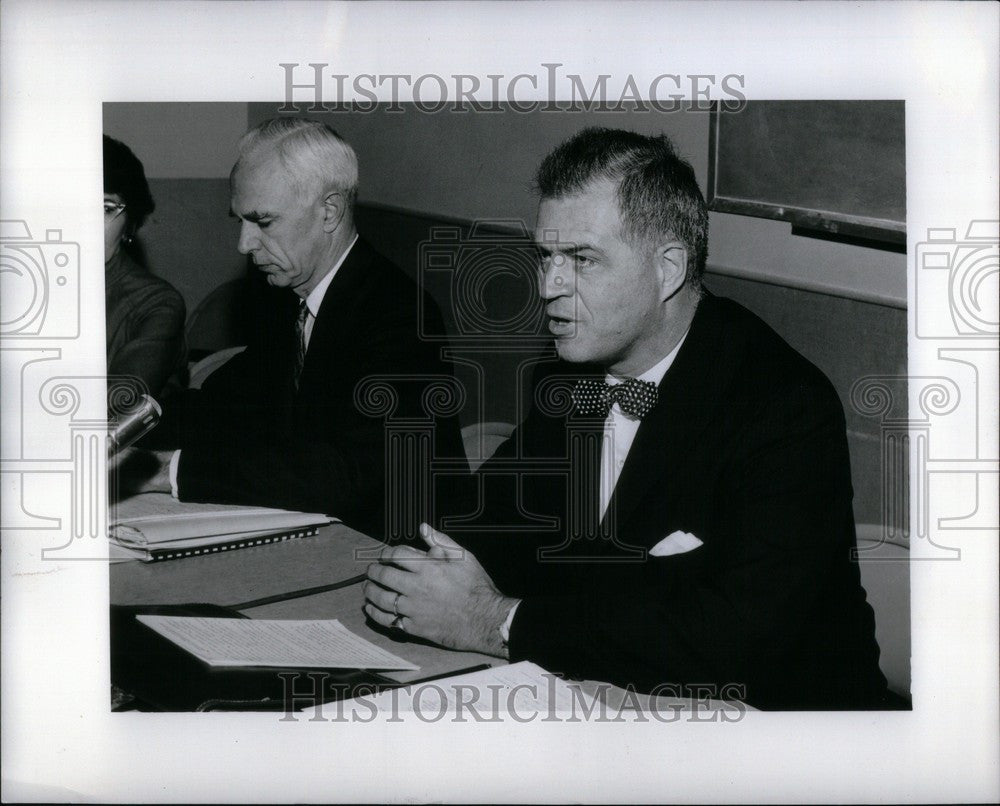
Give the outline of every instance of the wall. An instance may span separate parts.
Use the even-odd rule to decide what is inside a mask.
[[[702,186],[707,182],[709,120],[707,113],[529,113],[428,114],[375,112],[364,114],[329,113],[322,116],[355,145],[361,162],[362,202],[466,221],[478,219],[516,219],[531,228],[536,207],[531,185],[533,168],[552,146],[585,125],[627,126],[641,132],[668,132],[683,155],[690,159]],[[117,103],[104,106],[105,131],[130,145],[145,165],[158,207],[141,234],[152,268],[176,284],[191,310],[212,287],[241,273],[245,264],[235,252],[236,230],[228,218],[228,173],[234,158],[234,143],[247,127],[275,114],[279,104],[203,103]],[[774,283],[900,307],[906,306],[906,258],[902,254],[793,235],[788,223],[712,212],[708,263],[714,273]]]
[[[235,157],[235,144],[247,127],[247,104],[238,103],[117,103],[104,105],[104,133],[126,143],[143,163],[156,206],[138,236],[151,270],[171,282],[184,297],[189,317],[207,294],[222,283],[244,275],[246,261],[236,250],[238,230],[230,216],[228,176]]]
[[[240,103],[107,103],[103,109],[104,133],[128,144],[142,161],[148,178],[164,179],[227,178],[232,166],[235,142],[247,130],[247,105]]]
[[[706,285],[715,293],[733,298],[752,310],[772,326],[784,339],[825,373],[839,393],[845,412],[855,495],[855,516],[858,523],[883,524],[883,488],[883,437],[879,420],[858,412],[851,402],[851,389],[857,381],[868,376],[904,376],[907,368],[907,313],[903,309],[833,296],[762,282],[711,274],[706,279]],[[899,445],[894,445],[894,466],[905,468],[908,460]],[[897,518],[888,518],[887,526],[902,527]],[[907,490],[905,478],[898,480]]]
[[[328,122],[356,147],[361,165],[361,201],[415,212],[459,219],[518,219],[533,227],[536,201],[531,188],[533,171],[545,154],[561,141],[585,126],[623,127],[646,133],[668,133],[681,154],[691,161],[701,188],[707,187],[708,171],[709,115],[705,112],[645,113],[630,112],[516,113],[393,113],[380,110],[369,113],[332,113],[308,115]],[[790,223],[712,213],[710,225],[709,264],[715,272],[758,279],[906,307],[906,255],[791,234]],[[249,104],[248,117],[250,126],[277,114],[278,104]]]

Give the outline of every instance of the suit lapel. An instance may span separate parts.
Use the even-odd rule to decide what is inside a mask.
[[[261,360],[262,384],[269,398],[276,401],[289,402],[293,391],[294,354],[297,349],[297,338],[295,327],[299,298],[287,288],[276,288],[267,286],[262,292],[259,302],[259,329],[255,335]]]
[[[729,350],[720,349],[726,338],[717,311],[718,301],[707,292],[699,306],[684,344],[660,384],[657,403],[642,422],[631,447],[608,508],[606,518],[613,516],[615,528],[606,523],[603,527],[613,534],[620,532],[646,497],[653,492],[662,499],[677,496],[677,485],[671,482],[671,475],[682,470],[690,453],[697,450],[705,429],[714,420],[713,409],[724,404],[726,390],[732,376],[732,365],[719,365],[720,357],[732,354]]]
[[[365,285],[371,281],[369,269],[372,263],[372,252],[365,242],[359,238],[350,251],[327,288],[314,323],[300,381],[300,390],[307,385],[318,367],[328,366],[327,354],[344,343],[340,335],[354,329],[353,323]]]

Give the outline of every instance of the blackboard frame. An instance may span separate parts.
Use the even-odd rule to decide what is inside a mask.
[[[897,251],[906,244],[906,222],[853,214],[845,211],[812,209],[749,198],[741,198],[728,195],[718,187],[720,148],[719,130],[724,117],[734,113],[720,109],[718,103],[714,103],[710,112],[707,202],[709,210],[714,211],[791,222],[794,233],[828,239],[856,242]]]

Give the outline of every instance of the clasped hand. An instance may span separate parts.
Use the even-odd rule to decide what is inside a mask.
[[[421,523],[420,535],[429,548],[426,552],[407,546],[384,547],[378,562],[369,566],[364,591],[365,599],[364,612],[374,621],[386,627],[393,627],[452,649],[476,651],[506,658],[506,649],[499,631],[516,600],[502,595],[474,556],[442,533]]]

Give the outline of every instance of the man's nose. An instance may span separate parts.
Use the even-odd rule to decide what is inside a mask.
[[[541,264],[539,275],[539,293],[544,300],[551,300],[563,296],[572,295],[572,272],[570,262],[565,256],[555,255]]]
[[[253,251],[259,244],[257,225],[253,222],[243,221],[240,228],[240,234],[238,242],[238,249],[239,253],[246,255]]]

